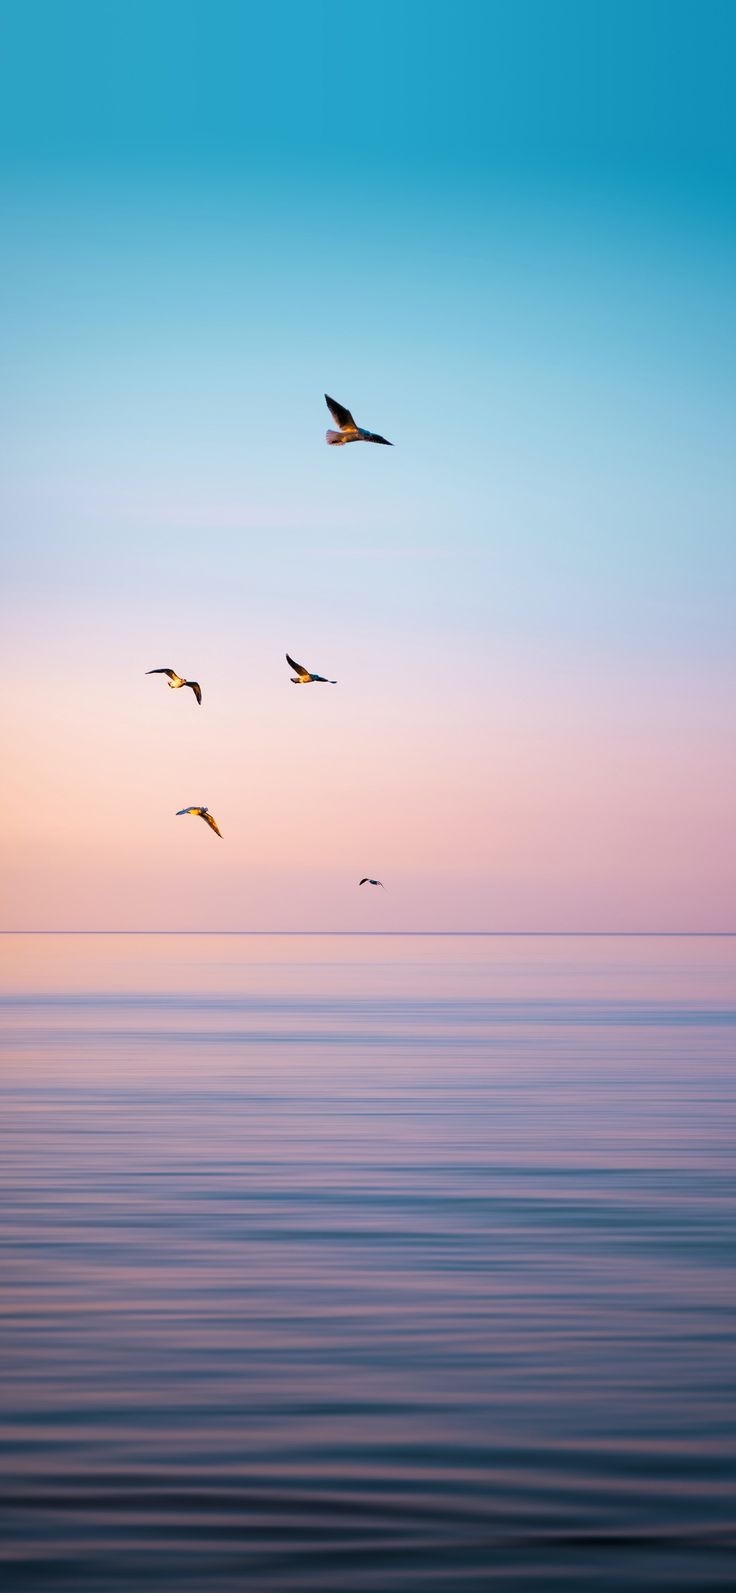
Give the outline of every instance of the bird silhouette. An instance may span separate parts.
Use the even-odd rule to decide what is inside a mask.
[[[169,677],[168,684],[171,689],[178,689],[185,686],[191,688],[199,705],[201,705],[202,697],[201,689],[198,682],[187,680],[177,674],[173,669],[167,668],[160,668],[146,672],[147,675],[158,673],[164,674]]]
[[[357,426],[350,411],[326,394],[325,399],[329,410],[340,431],[326,430],[326,440],[329,445],[336,446],[343,445],[350,442],[363,441],[390,446],[394,445],[379,434],[375,434]]]
[[[368,882],[372,886],[379,886],[385,889],[385,887],[380,880],[364,877],[358,882],[361,886]]]
[[[176,816],[181,816],[187,814],[192,814],[201,817],[220,838],[223,838],[215,820],[206,806],[191,806],[177,811]]]
[[[286,656],[287,664],[297,673],[292,678],[292,683],[297,684],[320,683],[338,683],[334,680],[328,680],[327,678],[311,673],[302,666],[294,661],[287,652]]]

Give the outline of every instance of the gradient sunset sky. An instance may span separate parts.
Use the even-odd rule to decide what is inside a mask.
[[[711,3],[412,3],[251,5],[71,1],[6,9],[0,77],[3,584],[4,928],[726,929],[736,927],[734,612],[734,7]],[[327,449],[325,389],[396,447]],[[202,682],[203,707],[144,672],[167,664]],[[285,650],[339,687],[293,689]],[[225,837],[174,813],[187,803],[208,803]],[[363,873],[383,878],[387,892],[356,888]]]

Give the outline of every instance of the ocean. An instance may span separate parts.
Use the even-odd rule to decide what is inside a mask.
[[[429,1593],[721,1589],[736,1586],[736,937],[85,935],[4,936],[0,941],[0,1397],[0,1577],[4,1589],[54,1593]]]

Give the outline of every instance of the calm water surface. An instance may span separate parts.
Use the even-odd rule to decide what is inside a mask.
[[[7,1590],[350,1593],[727,1588],[736,1584],[736,1296],[733,1273],[736,1220],[736,939],[29,936],[0,939],[1,1360],[0,1575]]]

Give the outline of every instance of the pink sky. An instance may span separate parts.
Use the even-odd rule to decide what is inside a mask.
[[[143,670],[170,661],[140,639],[126,658],[124,628],[118,619],[107,642],[70,638],[62,680],[54,672],[54,634],[41,636],[36,662],[15,678],[5,705],[5,734],[16,754],[6,779],[6,890],[1,921],[4,928],[524,929],[732,928],[736,857],[730,838],[735,747],[725,734],[728,704],[711,701],[706,715],[698,682],[617,680],[535,660],[522,671],[498,651],[491,676],[473,640],[429,683],[413,666],[409,649],[396,648],[363,674],[342,644],[311,649],[305,661],[338,674],[338,687],[295,689],[276,645],[269,657],[263,635],[235,643],[236,667],[227,667],[227,641],[208,637],[209,670],[200,669],[204,706]],[[178,807],[206,802],[224,833],[221,842],[198,819],[174,817]],[[356,886],[363,872],[385,880],[386,893]],[[192,660],[179,643],[170,662],[184,670]],[[111,675],[96,662],[98,646],[115,661]]]

